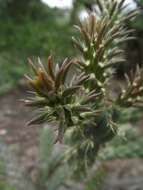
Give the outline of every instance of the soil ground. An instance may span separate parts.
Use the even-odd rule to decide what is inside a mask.
[[[18,155],[19,160],[24,166],[29,168],[33,165],[37,152],[37,147],[40,127],[38,126],[28,126],[26,125],[28,121],[32,118],[33,114],[31,110],[29,108],[25,107],[21,100],[22,99],[26,98],[25,88],[24,90],[20,89],[16,89],[1,97],[0,98],[0,103],[1,107],[0,112],[0,136],[4,141],[5,143],[9,145],[14,152]]]

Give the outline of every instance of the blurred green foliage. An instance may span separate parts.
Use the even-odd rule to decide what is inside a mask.
[[[0,72],[1,70],[0,79],[0,94],[8,90],[12,87],[17,84],[18,79],[21,78],[26,71],[27,65],[27,57],[35,57],[39,56],[46,59],[50,53],[56,52],[56,56],[57,60],[61,59],[66,56],[72,56],[73,52],[70,36],[73,34],[72,26],[70,26],[68,20],[70,14],[66,11],[60,10],[55,8],[54,10],[50,8],[39,0],[34,0],[26,1],[28,0],[21,1],[13,0],[9,1],[0,1]]]
[[[103,182],[107,174],[107,173],[103,167],[100,168],[100,166],[98,170],[97,170],[95,175],[91,176],[90,180],[89,180],[85,186],[84,190],[92,190],[96,188],[97,190],[101,190],[102,188]]]
[[[142,30],[143,28],[143,0],[137,0],[135,1],[137,5],[140,10],[140,14],[137,18],[135,22],[132,23],[132,26],[138,30]]]
[[[105,160],[109,160],[116,159],[121,158],[119,159],[128,158],[143,158],[143,148],[142,150],[143,144],[143,140],[142,135],[140,132],[140,128],[139,130],[136,126],[134,129],[134,126],[128,124],[126,125],[121,126],[120,136],[115,137],[107,146],[104,150],[100,152],[99,158]]]
[[[119,122],[120,124],[124,124],[130,122],[136,125],[136,122],[142,119],[143,112],[143,108],[130,108],[129,110],[125,109],[126,110],[120,110],[117,114],[121,115],[117,117],[119,118]]]
[[[0,181],[0,189],[3,190],[16,190],[16,189],[5,182],[4,181]]]
[[[53,17],[49,18],[52,19],[52,23],[47,20],[48,21],[36,21],[36,22],[29,19],[26,19],[22,24],[18,24],[11,20],[6,23],[0,22],[1,29],[0,34],[0,38],[1,40],[0,45],[0,49],[2,53],[5,52],[10,52],[11,54],[15,53],[18,55],[22,55],[24,56],[22,57],[35,55],[36,56],[44,56],[49,54],[50,50],[58,52],[57,53],[57,55],[62,57],[67,53],[69,56],[70,52],[70,45],[68,45],[70,41],[69,33],[71,32],[69,28],[65,24],[61,25],[55,21]]]

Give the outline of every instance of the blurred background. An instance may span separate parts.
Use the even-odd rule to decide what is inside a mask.
[[[60,61],[66,57],[71,57],[76,55],[77,53],[72,45],[71,38],[72,36],[77,35],[73,25],[87,17],[89,12],[92,12],[97,0],[0,0],[0,103],[1,107],[0,112],[0,138],[3,142],[0,147],[0,153],[2,156],[2,150],[7,146],[18,155],[18,161],[29,171],[35,163],[34,161],[37,154],[37,143],[38,145],[37,135],[39,131],[39,127],[33,127],[29,128],[25,125],[31,115],[27,109],[26,110],[19,100],[25,97],[25,83],[23,77],[23,75],[29,71],[27,63],[27,58],[29,57],[35,60],[39,57],[46,63],[48,55],[50,54],[54,55],[56,61]],[[128,139],[117,139],[113,140],[100,156],[107,163],[106,166],[108,168],[107,177],[105,180],[106,190],[143,190],[143,141],[142,137],[143,131],[143,110],[131,110],[124,113],[121,119],[122,130],[127,132]],[[125,23],[127,27],[135,29],[136,40],[128,42],[124,45],[126,52],[127,64],[119,64],[117,68],[117,77],[119,80],[123,78],[125,72],[129,72],[131,69],[136,67],[136,64],[142,65],[143,59],[143,0],[126,0],[126,4],[128,4],[128,9],[140,8],[141,14],[132,22]],[[8,189],[1,181],[1,174],[0,176],[0,190],[12,190],[14,189]]]

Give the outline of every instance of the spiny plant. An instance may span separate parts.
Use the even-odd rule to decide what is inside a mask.
[[[114,81],[115,68],[118,63],[125,62],[125,53],[123,47],[123,43],[134,38],[132,35],[133,31],[126,28],[125,23],[127,21],[134,18],[138,13],[138,11],[127,11],[126,9],[125,0],[96,0],[95,13],[90,15],[85,21],[77,26],[76,27],[81,34],[79,39],[73,38],[73,45],[80,51],[80,55],[78,58],[70,59],[66,58],[61,64],[55,64],[51,55],[49,56],[47,66],[43,65],[39,58],[37,67],[30,59],[29,62],[33,71],[34,76],[30,77],[26,76],[28,83],[32,90],[31,89],[32,96],[24,102],[28,106],[34,107],[38,112],[38,116],[30,121],[28,124],[41,124],[45,122],[52,123],[56,123],[58,133],[55,142],[62,142],[68,145],[67,151],[64,158],[71,163],[74,163],[72,169],[77,173],[85,174],[89,166],[92,166],[99,150],[104,144],[112,139],[118,132],[117,118],[115,117],[117,108],[122,108],[143,105],[143,68],[138,68],[129,75],[125,75],[125,81],[124,85],[119,85],[119,90],[115,95],[112,91],[112,81]]]

